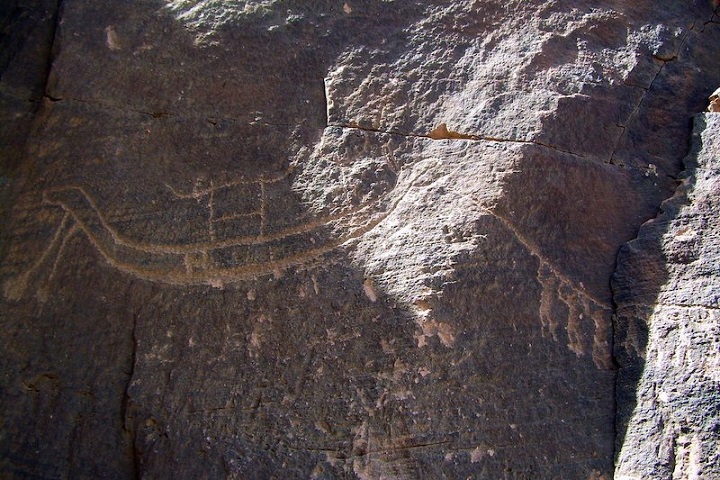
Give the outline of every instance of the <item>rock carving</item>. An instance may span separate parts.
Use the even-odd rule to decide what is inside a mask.
[[[579,357],[587,352],[587,336],[583,331],[582,324],[592,320],[591,329],[593,333],[591,349],[593,360],[598,368],[612,369],[612,362],[608,340],[611,331],[607,321],[613,310],[603,302],[587,292],[582,284],[578,285],[565,275],[544,256],[538,246],[524,235],[506,218],[495,211],[482,208],[484,212],[499,220],[525,248],[527,252],[538,260],[537,279],[542,288],[539,309],[543,337],[549,336],[558,341],[559,314],[552,309],[556,305],[561,304],[567,312],[565,317],[567,337],[567,347]]]
[[[64,211],[62,219],[44,252],[27,270],[6,282],[4,289],[7,298],[20,299],[33,278],[50,259],[54,258],[47,281],[53,278],[69,239],[81,232],[107,263],[116,269],[145,280],[177,285],[208,285],[219,288],[237,281],[252,280],[264,275],[274,274],[290,267],[307,263],[366,233],[389,215],[402,197],[391,190],[372,200],[311,218],[304,218],[294,225],[273,229],[266,215],[269,191],[278,187],[290,172],[279,176],[237,181],[200,187],[198,182],[190,192],[181,191],[169,185],[165,185],[176,201],[193,200],[204,203],[207,211],[207,240],[175,244],[136,239],[122,231],[108,216],[85,187],[74,185],[52,188],[44,192],[42,205]],[[216,196],[219,191],[227,188],[242,188],[259,192],[253,209],[216,216]],[[235,220],[247,221],[256,230],[251,234],[220,237],[217,231],[218,225]],[[275,251],[289,244],[294,246],[279,254]]]

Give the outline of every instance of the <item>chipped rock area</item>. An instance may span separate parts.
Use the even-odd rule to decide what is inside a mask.
[[[720,473],[720,322],[718,311],[720,288],[718,222],[717,213],[720,184],[720,114],[710,113],[696,117],[691,153],[685,160],[683,183],[672,198],[663,203],[661,215],[641,228],[638,238],[624,247],[613,287],[618,291],[618,342],[616,348],[620,362],[620,386],[623,395],[634,395],[634,402],[626,401],[623,411],[626,430],[619,454],[616,479],[668,478],[719,478]],[[664,266],[666,279],[657,292],[654,303],[647,303],[649,290],[656,289],[654,274],[644,278],[643,273],[657,271],[658,264]],[[638,366],[644,366],[637,387],[632,377]],[[637,311],[647,311],[647,317],[638,316]]]
[[[687,158],[685,179],[676,193],[691,134],[690,122],[720,83],[720,27],[715,6],[705,1],[636,2],[528,1],[267,1],[159,0],[105,4],[87,1],[27,2],[3,4],[0,79],[2,159],[0,391],[0,473],[9,478],[554,478],[611,479],[617,466],[625,476],[668,478],[711,474],[717,339],[711,299],[681,298],[683,292],[714,292],[712,197],[714,115],[700,117],[702,144]],[[691,372],[679,357],[663,361],[679,350],[698,364]]]

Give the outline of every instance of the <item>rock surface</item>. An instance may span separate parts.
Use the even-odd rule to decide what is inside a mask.
[[[620,361],[619,387],[637,398],[635,402],[625,402],[623,421],[629,422],[620,453],[616,479],[672,478],[720,478],[720,317],[718,313],[720,298],[720,224],[717,215],[720,192],[720,115],[712,113],[697,117],[692,151],[685,161],[684,183],[672,198],[663,203],[661,215],[643,226],[638,237],[622,250],[614,284],[618,297],[618,332],[617,357]],[[654,275],[642,275],[657,271],[659,267],[664,268],[667,279],[659,289]],[[636,388],[636,367],[643,363],[644,369]]]
[[[413,1],[249,1],[175,0],[104,4],[82,0],[47,3],[26,1],[2,7],[4,53],[0,83],[3,118],[19,119],[3,126],[2,322],[0,338],[0,471],[9,478],[611,478],[621,443],[620,468],[643,475],[643,429],[629,419],[635,400],[642,407],[663,370],[653,367],[641,379],[642,359],[655,366],[660,351],[687,339],[678,330],[663,344],[653,344],[652,306],[672,312],[678,302],[669,299],[673,274],[656,247],[672,231],[670,222],[649,228],[624,253],[643,245],[644,264],[625,253],[616,272],[616,253],[675,191],[690,137],[690,120],[720,83],[720,27],[709,2],[587,2]],[[698,468],[707,421],[683,432],[676,442],[678,476]],[[627,354],[622,339],[650,324],[650,342]],[[699,271],[678,269],[678,283],[706,277]],[[655,430],[652,442],[664,444],[678,432]],[[645,409],[656,425],[667,411]],[[712,378],[700,377],[708,399]],[[621,368],[615,404],[616,361]]]

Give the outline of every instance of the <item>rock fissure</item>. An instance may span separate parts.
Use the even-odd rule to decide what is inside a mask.
[[[720,14],[720,5],[718,6],[717,6],[713,12],[713,14],[709,20],[707,21],[705,25],[712,23],[720,23],[720,19],[718,17]]]
[[[57,44],[61,30],[62,17],[65,0],[56,0],[54,10],[54,16],[52,20],[52,28],[49,35],[50,43],[48,53],[49,53],[45,67],[45,79],[44,77],[42,92],[47,97],[52,98],[49,92],[50,81],[52,70],[52,66],[58,54],[58,48]]]
[[[615,419],[614,425],[615,435],[615,441],[613,447],[613,457],[616,462],[620,455],[622,447],[621,439],[626,435],[624,419],[621,419],[621,410],[628,407],[620,405],[620,391],[624,386],[620,385],[621,378],[619,372],[623,365],[623,359],[619,358],[617,352],[617,340],[620,335],[620,326],[618,316],[620,307],[625,308],[629,306],[626,302],[620,302],[617,297],[618,293],[622,294],[625,292],[617,292],[613,285],[615,277],[624,266],[620,258],[623,247],[638,239],[642,228],[641,224],[632,239],[619,247],[615,257],[615,263],[613,271],[609,278],[609,286],[612,293],[611,297],[612,333],[611,355],[612,361],[616,368],[613,403]],[[661,202],[654,217],[647,220],[642,224],[645,225],[659,218],[663,213]],[[667,196],[663,203],[675,197],[684,185],[679,182],[672,194]],[[655,304],[645,304],[637,302],[632,305],[639,307],[654,307]],[[664,63],[651,82],[650,87],[658,76]],[[633,113],[639,108],[639,103]]]
[[[126,372],[127,378],[123,391],[123,395],[121,407],[121,422],[122,428],[125,433],[125,441],[128,442],[129,452],[132,458],[133,478],[139,478],[140,474],[139,453],[137,450],[136,443],[134,421],[131,411],[131,402],[130,389],[135,376],[135,371],[138,359],[138,344],[139,340],[137,330],[139,313],[134,313],[132,317],[132,325],[130,333],[131,337],[131,349],[129,357],[129,370]]]
[[[623,137],[626,133],[626,128],[638,112],[646,96],[650,91],[663,70],[666,64],[671,61],[678,61],[681,50],[691,32],[695,29],[695,24],[693,23],[681,40],[674,54],[667,60],[662,60],[660,67],[647,87],[641,87],[645,92],[632,111],[624,125],[617,125],[623,129],[616,143],[610,158],[609,163],[615,164],[615,154]],[[667,201],[675,197],[683,186],[683,184],[679,182],[674,191],[663,200]],[[645,222],[644,225],[657,219],[663,214],[662,206],[659,206],[656,215]],[[713,20],[718,14],[720,10],[720,5],[714,9],[712,16],[705,24],[713,22]],[[617,312],[617,305],[615,302],[615,295],[613,295],[613,317]],[[612,277],[616,274],[619,263],[616,258],[615,267]],[[638,239],[641,226],[635,236],[628,243]],[[692,144],[687,149],[687,154],[692,153]],[[675,179],[679,177],[668,174],[668,177]],[[652,57],[660,60],[657,56]],[[634,304],[639,306],[645,304]]]
[[[410,138],[431,138],[425,134],[419,134],[407,132],[402,132],[394,130],[385,130],[377,128],[367,127],[361,126],[357,124],[350,123],[344,124],[332,123],[327,126],[333,128],[339,128],[351,130],[357,130],[370,132],[375,133],[398,136]]]
[[[312,129],[312,125],[295,124],[278,122],[271,122],[262,120],[257,117],[247,118],[228,116],[221,116],[214,114],[200,112],[196,114],[190,115],[181,114],[174,111],[159,109],[155,110],[129,107],[105,101],[84,99],[76,97],[56,97],[45,93],[44,98],[54,103],[71,102],[113,110],[147,116],[153,119],[161,120],[167,118],[177,118],[187,120],[196,120],[206,122],[216,126],[221,122],[232,122],[243,123],[249,125],[259,125],[273,127],[299,127],[306,126]]]
[[[626,303],[622,305],[625,307],[645,307],[649,308],[660,307],[676,308],[685,309],[697,309],[716,310],[720,310],[720,306],[716,305],[699,303],[637,303],[628,304]]]
[[[717,404],[717,377],[714,371],[718,362],[718,332],[717,269],[708,266],[717,264],[717,237],[713,234],[694,237],[696,225],[715,233],[717,223],[710,198],[717,198],[717,179],[712,167],[716,164],[718,145],[717,136],[718,115],[700,114],[695,117],[691,146],[684,160],[685,169],[682,175],[686,179],[662,205],[657,216],[643,225],[629,247],[620,251],[613,280],[615,307],[614,321],[615,341],[614,354],[620,367],[616,383],[616,473],[621,478],[716,478],[718,474],[717,439],[712,430],[718,418],[707,415],[708,409]],[[636,293],[627,299],[629,288]],[[684,262],[692,254],[693,262]],[[693,241],[687,242],[688,235],[693,235]],[[697,170],[704,170],[706,174],[698,175]],[[647,301],[631,301],[633,297]],[[632,403],[626,400],[632,394]]]
[[[445,123],[427,134],[422,134],[380,129],[360,126],[355,124],[330,124],[329,127],[359,130],[375,133],[394,135],[411,138],[421,138],[433,140],[445,140],[476,141],[502,143],[507,143],[530,144],[539,146],[578,157],[579,158],[585,158],[583,155],[541,142],[533,140],[523,140],[517,139],[496,137],[476,134],[464,134],[448,130]]]
[[[628,127],[638,113],[648,93],[661,73],[666,63],[674,60],[662,60],[654,56],[658,61],[662,62],[660,66],[647,87],[640,86],[644,91],[640,98],[633,108],[627,119],[624,123],[617,125],[621,130],[614,144],[613,149],[606,163],[614,165],[623,165],[622,163],[618,163],[615,158],[617,152],[621,145],[621,143],[625,137]],[[677,58],[676,54],[673,58]]]
[[[647,96],[662,73],[667,63],[679,60],[681,50],[690,34],[695,28],[695,23],[694,21],[678,44],[677,48],[672,54],[666,55],[661,55],[653,54],[651,58],[662,63],[657,71],[646,87],[640,86],[644,91],[640,98],[633,108],[625,122],[616,125],[622,129],[616,140],[608,161],[605,163],[614,164],[618,164],[615,157],[617,152],[620,147],[622,142],[626,135],[628,127],[638,114]]]
[[[549,144],[535,140],[526,140],[474,134],[466,134],[450,131],[446,134],[442,132],[448,128],[439,127],[427,134],[422,134],[389,130],[360,126],[356,124],[330,124],[328,127],[365,131],[375,133],[390,135],[394,135],[404,137],[437,140],[476,141],[494,143],[511,143],[533,145],[573,156],[585,160],[592,161],[591,159],[581,154]],[[643,167],[626,165],[621,163],[615,163],[611,161],[600,161],[604,164],[627,169],[644,171],[655,174],[657,170],[654,166]]]

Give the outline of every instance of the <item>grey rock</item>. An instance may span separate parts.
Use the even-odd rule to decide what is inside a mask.
[[[160,1],[102,4],[82,0],[62,3],[51,29],[42,14],[21,24],[54,32],[52,43],[37,41],[53,68],[22,83],[42,92],[24,130],[8,135],[21,141],[20,159],[10,178],[2,232],[0,368],[0,470],[6,477],[67,478],[612,478],[616,451],[616,412],[621,437],[634,401],[645,344],[628,353],[618,347],[633,328],[643,329],[668,273],[654,246],[665,233],[629,245],[616,263],[618,251],[675,191],[690,136],[690,121],[720,82],[716,53],[720,33],[713,8],[705,2],[605,2],[562,1],[539,5],[527,2],[357,1]],[[42,71],[29,53],[8,64]],[[677,248],[678,259],[705,253],[699,242],[696,250]],[[648,257],[640,266],[626,257],[635,248]],[[643,284],[644,264],[657,268]],[[616,363],[621,367],[616,405]]]
[[[706,114],[696,117],[692,149],[685,161],[683,184],[672,198],[663,203],[662,214],[642,227],[637,239],[627,246],[615,279],[615,289],[624,291],[634,287],[639,290],[618,305],[618,357],[624,359],[619,374],[622,388],[632,388],[635,398],[634,409],[623,411],[627,430],[620,448],[616,479],[660,478],[717,478],[720,474],[720,398],[717,394],[720,390],[720,317],[718,313],[718,294],[720,287],[717,205],[720,150],[720,114]],[[639,374],[638,368],[643,366],[638,385],[623,385],[622,381]],[[658,281],[649,272],[657,271],[662,264],[664,283],[649,287]],[[639,311],[646,312],[647,317],[637,315]],[[653,270],[644,267],[657,264]],[[647,276],[637,275],[642,269]],[[649,298],[648,290],[656,290]]]

